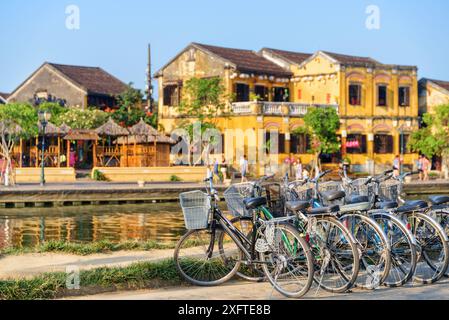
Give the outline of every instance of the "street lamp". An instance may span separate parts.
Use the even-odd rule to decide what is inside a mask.
[[[51,117],[51,114],[47,111],[39,111],[38,116],[39,121],[42,127],[42,145],[41,147],[42,151],[41,158],[41,186],[45,186],[45,141],[46,127],[48,124]]]

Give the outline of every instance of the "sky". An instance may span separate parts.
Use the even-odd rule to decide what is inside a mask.
[[[122,0],[1,0],[0,8],[0,92],[11,92],[45,61],[57,63],[101,67],[127,83],[132,81],[137,88],[144,89],[146,80],[147,46],[151,42],[154,73],[191,42],[197,42],[228,47],[256,50],[267,47],[310,53],[321,50],[354,55],[369,56],[384,63],[414,65],[419,67],[419,77],[449,80],[449,0],[420,1],[416,0],[270,0]],[[72,11],[66,13],[67,7],[72,5],[79,9],[79,29],[72,27],[77,26]],[[378,11],[366,11],[375,5]]]

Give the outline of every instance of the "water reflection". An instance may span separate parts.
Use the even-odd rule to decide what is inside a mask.
[[[61,240],[73,242],[91,242],[103,240],[108,240],[114,242],[121,242],[131,240],[141,241],[152,240],[163,242],[176,242],[185,231],[182,213],[177,203],[169,203],[161,204],[153,204],[110,206],[98,206],[80,207],[11,209],[0,212],[0,249],[11,246],[24,247],[34,246],[44,241],[55,240]]]

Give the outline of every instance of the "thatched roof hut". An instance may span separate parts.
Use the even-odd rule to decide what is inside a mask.
[[[138,123],[129,129],[130,134],[134,136],[157,136],[161,134],[155,129],[151,126],[149,124],[145,123],[143,119],[141,119]]]
[[[142,118],[135,126],[129,128],[130,136],[128,139],[128,143],[131,144],[158,143],[175,144],[176,142],[172,139],[159,132],[149,124],[145,123]],[[123,138],[119,138],[118,141],[119,143],[123,143]]]
[[[101,136],[108,136],[119,137],[128,136],[129,134],[128,130],[127,129],[122,127],[115,122],[112,118],[108,118],[110,119],[103,125],[95,130],[96,133]]]
[[[71,127],[64,123],[59,127],[59,128],[61,135],[65,135],[69,133],[71,129]]]
[[[100,138],[97,133],[93,130],[79,129],[71,129],[68,134],[64,137],[64,140],[68,140],[87,141],[95,141],[100,139]]]

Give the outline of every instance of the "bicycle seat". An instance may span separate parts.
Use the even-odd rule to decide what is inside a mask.
[[[338,205],[334,205],[334,206],[325,207],[317,208],[310,209],[307,213],[309,215],[320,215],[333,214],[339,212],[340,208]]]
[[[380,202],[376,204],[376,208],[379,209],[393,209],[398,207],[399,206],[397,202],[395,201],[387,201],[383,202]]]
[[[417,206],[422,206],[427,207],[428,205],[426,201],[420,200],[408,200],[410,201],[406,201],[404,205]]]
[[[306,209],[310,207],[310,202],[306,201],[290,201],[285,203],[286,208],[291,211],[294,212]]]
[[[341,199],[345,197],[346,195],[344,191],[332,191],[328,192],[325,192],[321,193],[321,196],[327,201],[332,201]]]
[[[403,213],[415,211],[427,208],[428,206],[426,202],[424,201],[411,201],[400,207],[395,211],[399,213]]]
[[[435,195],[437,196],[429,196],[429,198],[430,202],[434,205],[439,205],[449,203],[449,196],[441,196]]]
[[[263,206],[267,204],[267,199],[263,197],[258,197],[260,198],[250,198],[246,199],[243,201],[245,206],[247,210],[250,210],[255,209],[261,206]]]
[[[357,195],[353,195],[355,196],[351,196],[351,197],[347,202],[347,204],[353,204],[360,203],[369,202],[369,197],[367,196]]]

